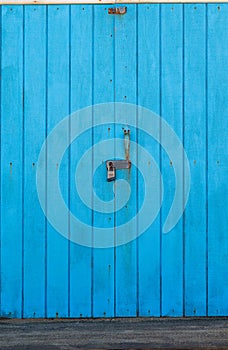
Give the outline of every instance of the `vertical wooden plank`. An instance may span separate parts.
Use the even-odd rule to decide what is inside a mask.
[[[23,49],[23,6],[4,6],[2,9],[2,46],[4,49],[1,54],[2,55],[1,98],[1,190],[1,274],[1,288],[2,316],[13,317],[22,317],[22,225],[23,221],[22,216],[22,199],[23,161],[22,157],[23,151]]]
[[[185,26],[184,31],[185,72],[184,79],[184,112],[185,120],[184,131],[185,149],[190,162],[191,174],[191,189],[187,207],[185,213],[185,312],[186,316],[193,316],[206,315],[206,209],[205,205],[206,201],[206,101],[206,17],[205,5],[202,4],[184,5],[184,22]]]
[[[48,6],[48,87],[47,133],[49,134],[52,129],[69,113],[69,6],[59,5],[61,6]],[[48,223],[47,230],[47,317],[64,317],[68,316],[68,240],[62,236]],[[68,204],[68,157],[66,156],[60,164],[56,164],[56,172],[58,175],[58,168],[61,167],[60,186],[63,197]],[[52,180],[47,172],[47,185],[48,191],[52,191]],[[47,211],[52,210],[47,196]],[[48,161],[52,161],[51,156],[48,152],[47,157]],[[69,138],[69,135],[60,135],[63,137]],[[65,216],[62,220],[69,220]]]
[[[1,219],[2,215],[1,211],[2,209],[1,205],[2,199],[2,185],[1,187],[2,180],[1,182],[2,173],[1,168],[2,170],[2,160],[1,162],[2,156],[2,109],[2,102],[1,104],[2,98],[2,78],[1,78],[0,85],[0,112],[1,110],[0,117],[0,285],[2,285],[2,270],[1,265],[2,257],[1,259],[2,253],[2,221]],[[0,9],[0,61],[1,77],[2,77],[2,6]],[[0,294],[0,315],[2,315],[2,308],[1,291]]]
[[[212,316],[223,315],[227,315],[228,311],[228,271],[227,267],[228,261],[228,238],[226,229],[228,225],[227,207],[226,202],[228,197],[227,176],[227,161],[228,137],[227,139],[228,125],[227,119],[228,109],[228,49],[228,39],[227,35],[228,27],[227,19],[228,13],[228,8],[226,4],[216,5],[211,5],[208,5],[208,315]]]
[[[183,75],[183,18],[182,14],[183,10],[183,5],[174,5],[162,5],[161,20],[161,36],[162,72],[162,116],[170,125],[174,130],[180,139],[182,139],[183,126],[182,123],[183,101]],[[162,235],[162,316],[181,316],[183,312],[183,250],[182,219],[171,232]],[[175,191],[175,187],[174,170],[171,164],[172,160],[163,152],[162,157],[162,173],[164,184],[164,195],[162,209],[162,222],[163,224],[170,208]],[[162,133],[162,140],[167,136]],[[182,206],[182,197],[180,200],[179,205]],[[182,156],[180,153],[180,162]]]
[[[160,9],[159,5],[143,4],[138,7],[138,104],[149,109],[153,112],[159,114],[160,110],[160,59],[159,55],[160,33]],[[160,316],[160,216],[159,214],[152,227],[147,230],[139,239],[139,316]],[[140,145],[150,152],[159,166],[160,157],[159,146],[149,137],[145,133],[139,132],[138,140]],[[143,201],[144,194],[140,189],[141,184],[139,183],[139,188],[138,193],[139,199],[139,203]],[[140,152],[138,162],[143,163],[144,159],[140,157]],[[148,34],[148,28],[154,29]],[[159,200],[157,197],[153,200]]]
[[[92,105],[92,53],[93,41],[92,37],[93,23],[93,9],[91,5],[75,5],[71,7],[71,113],[84,107]],[[71,242],[70,247],[70,317],[91,317],[91,296],[92,266],[91,262],[92,252],[91,248],[81,246]],[[75,192],[75,172],[77,164],[80,158],[85,151],[92,146],[92,121],[91,123],[91,129],[72,143],[70,153],[70,209],[74,215],[81,214],[79,218],[90,226],[92,226],[92,212],[85,208],[79,197]],[[85,176],[81,176],[81,186],[88,186],[87,179],[89,168],[85,167]],[[88,187],[88,197],[90,197],[92,202],[92,192]]]
[[[24,220],[24,317],[45,317],[45,217],[38,200],[36,189],[36,164],[42,144],[45,140],[46,110],[46,15],[46,8],[37,6],[25,6],[25,73],[24,90],[25,108],[24,112],[25,118],[25,149],[24,153],[25,157],[25,167]],[[45,180],[45,173],[43,175]]]
[[[116,16],[115,21],[115,96],[117,102],[137,103],[137,13],[137,5],[128,5],[127,12],[124,16]],[[137,306],[137,240],[134,240],[127,244],[117,247],[116,252],[116,316],[134,316],[138,313]],[[116,212],[116,227],[129,221],[136,214],[137,206],[137,168],[132,166],[131,171],[122,170],[118,170],[118,178],[121,178],[128,182],[131,188],[131,196],[124,208]],[[126,125],[116,125],[115,137],[123,140],[123,151],[122,158],[125,159],[124,146],[124,134],[123,129],[128,129],[128,122],[126,119]],[[130,128],[130,140],[137,142],[137,134],[135,128]],[[129,229],[132,233],[138,228],[133,224]],[[135,126],[136,124],[136,114],[135,116]]]
[[[108,9],[107,5],[101,6],[94,7],[94,98],[93,100],[94,104],[110,102],[114,100],[114,18],[108,14]],[[93,254],[93,316],[98,317],[114,317],[114,248],[95,248]],[[112,199],[113,191],[113,183],[106,181],[106,168],[105,166],[107,147],[111,150],[114,158],[114,140],[109,145],[103,148],[103,164],[96,169],[94,179],[94,185],[95,193],[105,202]],[[104,213],[104,206],[99,213],[94,208],[93,221],[93,226],[113,228],[113,245],[114,243],[114,202],[112,212],[108,213]],[[94,120],[93,131],[93,141],[94,145],[104,140],[111,140],[114,136],[114,124],[107,124],[96,127],[96,123]],[[96,156],[101,157],[100,153],[94,149],[93,154],[93,164],[96,165]],[[109,112],[113,117],[114,122],[114,110],[110,108]]]

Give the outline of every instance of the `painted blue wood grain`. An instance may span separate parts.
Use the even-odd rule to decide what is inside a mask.
[[[49,133],[63,118],[69,114],[69,6],[64,6],[52,6],[48,7],[48,22],[47,35],[48,45],[47,70],[47,133]],[[48,223],[47,230],[47,317],[68,316],[68,240],[62,236]],[[68,204],[68,157],[61,162],[61,170],[60,184],[62,193]],[[52,191],[52,179],[47,171],[47,187]],[[47,211],[52,210],[50,206],[50,198],[47,196]],[[61,136],[69,140],[69,130]],[[60,164],[52,164],[58,174]],[[52,162],[52,159],[47,150],[47,162]],[[68,217],[62,218],[68,222]],[[55,194],[54,192],[51,197],[54,198]]]
[[[127,13],[122,16],[109,15],[107,5],[1,6],[1,17],[1,232],[1,316],[18,317],[97,317],[129,316],[220,316],[228,314],[227,253],[228,249],[226,204],[227,198],[227,89],[228,82],[227,31],[228,5],[185,4],[137,5],[127,5]],[[139,104],[161,115],[170,125],[183,142],[189,159],[191,172],[191,191],[184,216],[170,233],[162,234],[162,228],[173,199],[175,188],[175,176],[172,161],[157,143],[145,133],[130,126],[130,139],[140,143],[153,155],[162,173],[164,185],[163,207],[152,226],[138,239],[117,248],[100,249],[81,246],[62,237],[46,220],[38,201],[36,190],[36,164],[41,147],[46,137],[63,118],[79,109],[94,104],[114,101]],[[117,137],[123,140],[122,158],[125,158],[123,128],[128,129],[128,121],[123,125],[104,125],[98,128],[91,112],[91,129],[72,142],[60,164],[52,164],[51,154],[47,153],[47,160],[59,177],[62,195],[71,212],[92,227],[113,227],[113,241],[115,241],[116,226],[125,223],[137,213],[144,199],[143,178],[133,165],[129,171],[118,169],[117,178],[126,180],[131,186],[131,197],[125,207],[114,214],[116,199],[112,213],[106,214],[91,210],[82,203],[75,184],[75,173],[77,165],[85,151],[102,140]],[[95,169],[98,152],[94,150],[89,169],[85,166],[81,179],[83,187],[87,187],[92,207],[94,203],[92,184],[87,184],[87,174],[94,171],[93,185],[95,193],[106,201],[111,200],[113,183],[107,183],[104,163]],[[56,197],[54,191],[47,194],[47,210],[51,210],[51,200]],[[65,219],[70,239],[72,226],[68,216]],[[71,133],[71,120],[64,136],[67,140]],[[139,220],[137,225],[132,225],[130,232],[135,233],[141,224]],[[47,172],[47,188],[51,189],[52,179]],[[141,115],[136,113],[135,120],[140,128]],[[117,156],[116,147],[113,141],[113,158]],[[138,162],[145,162],[138,150]],[[115,110],[111,108],[110,112],[115,122]],[[161,131],[162,139],[167,136]],[[184,198],[179,198],[181,206]]]
[[[93,8],[91,5],[83,6],[71,6],[71,58],[70,62],[71,66],[71,96],[70,100],[71,106],[71,114],[79,109],[92,105],[92,94],[93,88],[92,84],[93,78],[93,35]],[[92,249],[72,243],[70,243],[70,292],[69,296],[70,310],[70,317],[91,317],[92,313]],[[77,198],[73,190],[75,187],[75,174],[77,163],[84,152],[92,146],[92,128],[82,139],[83,143],[73,144],[71,148],[70,165],[70,210],[76,215],[80,211],[82,220],[86,220],[92,227],[92,212],[82,211],[80,198]],[[88,186],[87,181],[87,174],[81,178],[82,186]],[[88,196],[92,202],[92,189],[88,189]],[[91,171],[92,167],[86,167],[85,171]],[[81,30],[83,27],[83,33]]]
[[[228,127],[227,117],[228,109],[228,50],[227,52],[228,42],[227,34],[228,26],[227,21],[228,11],[228,7],[223,5],[219,6],[213,5],[208,5],[208,140],[208,241],[208,314],[211,316],[224,315],[228,315],[228,271],[227,267],[228,247],[228,238],[226,230],[228,222],[227,209],[226,201],[228,197],[227,178],[227,164],[228,158],[227,154],[228,146],[228,141],[227,137]]]
[[[162,107],[161,111],[161,115],[170,125],[175,131],[179,138],[182,139],[183,127],[182,123],[183,103],[183,5],[174,5],[162,5],[161,12],[161,68],[162,80],[161,93],[162,99],[161,103]],[[183,242],[182,221],[181,219],[171,232],[162,235],[162,316],[181,316],[183,313]],[[168,157],[163,151],[162,158],[162,173],[164,184],[164,196],[162,210],[162,221],[163,225],[171,205],[175,190],[174,173],[172,165],[172,159],[168,159]],[[166,138],[161,129],[161,139]],[[182,206],[182,198],[179,198],[179,205]]]
[[[155,113],[160,114],[160,7],[156,5],[150,5],[147,4],[138,6],[138,104],[147,108]],[[139,239],[139,270],[138,274],[139,294],[139,316],[160,316],[160,224],[160,214],[157,218],[153,224]],[[159,166],[160,156],[159,144],[154,142],[143,133],[139,133],[138,137],[138,141],[140,145],[148,150],[153,156]],[[145,195],[140,189],[142,184],[138,183],[138,195],[139,207]],[[145,160],[138,150],[138,162],[142,164]],[[139,115],[138,124],[140,128],[140,118],[144,118],[147,116]],[[148,28],[153,28],[153,29],[148,36]],[[154,195],[154,196],[160,196],[160,190]],[[151,215],[149,207],[147,216]],[[148,171],[150,171],[150,167],[148,163]],[[154,200],[159,200],[159,198],[155,197]]]
[[[137,5],[129,5],[127,13],[124,17],[117,16],[115,20],[115,95],[116,101],[124,103],[137,103],[137,97],[137,22],[136,18],[137,14]],[[137,241],[133,240],[132,242],[116,248],[116,283],[115,287],[116,293],[116,316],[137,316],[137,304]],[[130,184],[131,188],[131,196],[125,207],[120,212],[116,212],[116,225],[129,221],[134,214],[137,204],[137,187],[136,178],[137,174],[136,169],[132,167],[130,171],[120,170],[118,175]],[[124,133],[123,129],[130,129],[130,140],[136,141],[137,135],[135,129],[128,127],[128,122],[126,119],[126,125],[117,125],[115,129],[115,137],[123,139],[123,149],[122,158],[125,159],[124,140]],[[128,229],[133,232],[138,229],[133,225]],[[126,235],[130,233],[126,232]],[[136,114],[135,119],[136,122]]]
[[[206,6],[204,5],[189,5],[184,7],[184,58],[185,62],[184,71],[184,145],[190,162],[191,172],[191,190],[189,199],[185,214],[185,232],[184,230],[185,243],[185,314],[191,316],[206,315],[206,205],[205,207],[206,199]]]
[[[22,317],[22,276],[23,272],[22,259],[23,217],[22,208],[23,164],[23,6],[7,6],[2,8],[2,46],[5,50],[2,50],[1,76],[2,80],[1,87],[1,304],[2,308],[1,312],[3,316],[12,317]]]
[[[46,109],[46,7],[29,6],[25,8],[24,33],[24,40],[25,44],[24,51],[24,152],[24,250],[24,317],[43,317],[45,314],[45,217],[38,200],[36,186],[36,175],[37,161],[42,144],[45,139],[46,117],[45,119]],[[45,182],[45,173],[44,175],[44,184]],[[45,188],[43,190],[45,194]]]
[[[114,65],[114,20],[113,16],[108,15],[107,5],[94,7],[94,32],[93,30],[94,40],[93,52],[94,58],[94,80],[93,91],[94,95],[93,104],[103,103],[114,100]],[[109,248],[105,249],[93,249],[93,317],[114,317],[114,271],[115,267],[114,260],[114,248]],[[106,147],[103,147],[102,161],[104,162],[97,170],[98,174],[94,178],[94,190],[96,194],[102,193],[102,200],[106,202],[110,200],[110,194],[113,194],[113,182],[107,183],[106,176],[105,158],[106,152]],[[114,231],[115,233],[114,211],[115,207],[113,201],[112,212],[103,214],[94,210],[93,219],[93,225],[100,227],[107,227],[112,229],[112,241],[114,247]],[[96,121],[94,121],[93,140],[94,145],[105,140],[109,140],[114,138],[114,124],[105,124],[96,129]],[[93,164],[96,164],[96,157],[101,157],[101,152],[95,149],[93,153]],[[115,146],[113,140],[109,146],[110,151],[114,159],[114,154]],[[110,108],[109,112],[114,120],[114,108]],[[96,170],[94,167],[94,174]]]

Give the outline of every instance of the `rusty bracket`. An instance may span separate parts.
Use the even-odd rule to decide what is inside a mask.
[[[115,7],[111,8],[108,8],[108,14],[119,15],[121,15],[126,14],[127,10],[127,7]]]

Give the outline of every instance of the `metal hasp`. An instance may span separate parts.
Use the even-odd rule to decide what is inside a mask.
[[[126,14],[127,10],[127,7],[116,7],[112,8],[108,8],[108,14],[119,15],[121,15]]]
[[[125,169],[130,169],[131,165],[131,162],[128,160],[108,160],[106,161],[107,175],[107,180],[108,182],[113,181],[116,179],[116,170]]]

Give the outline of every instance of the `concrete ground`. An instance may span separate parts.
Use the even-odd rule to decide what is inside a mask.
[[[50,350],[93,349],[201,349],[224,349],[228,350],[228,318],[191,318],[177,319],[163,318],[159,319],[149,318],[126,318],[122,319],[103,319],[87,320],[71,319],[65,320],[61,319],[57,320],[16,320],[0,319],[0,350]]]

